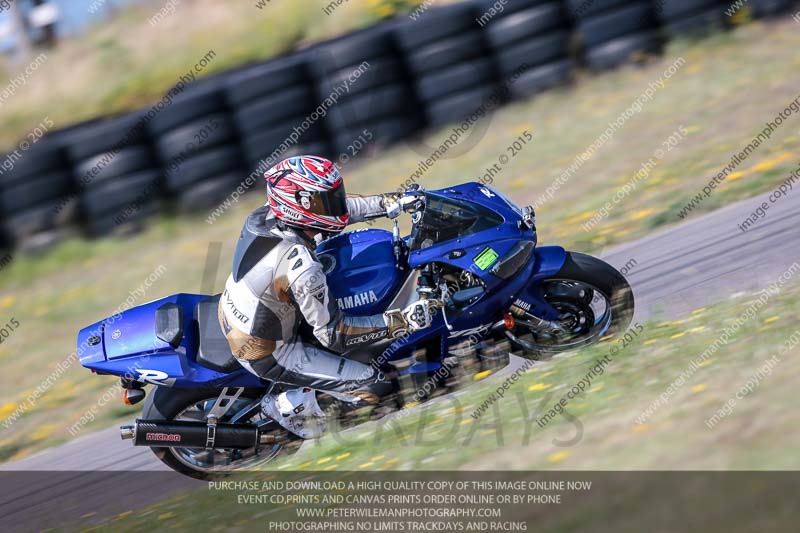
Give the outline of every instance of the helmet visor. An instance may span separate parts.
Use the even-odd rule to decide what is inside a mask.
[[[297,194],[297,202],[305,209],[320,215],[338,217],[348,214],[346,194],[344,187],[341,185],[332,190],[316,192],[306,191],[299,191]]]

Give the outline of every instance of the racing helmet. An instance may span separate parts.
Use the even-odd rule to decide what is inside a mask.
[[[287,158],[270,168],[265,174],[267,185],[268,204],[273,214],[287,225],[297,228],[315,230],[328,233],[340,233],[347,225],[350,217],[347,206],[345,187],[338,168],[328,159],[316,156],[306,155]]]

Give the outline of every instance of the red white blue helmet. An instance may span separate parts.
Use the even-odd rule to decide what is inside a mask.
[[[290,226],[333,233],[339,233],[345,228],[349,220],[344,183],[337,167],[329,160],[322,157],[306,155],[288,158],[280,162],[264,173],[267,181],[268,200],[271,210],[278,219]]]

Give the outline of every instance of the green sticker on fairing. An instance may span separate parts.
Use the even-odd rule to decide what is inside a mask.
[[[473,260],[474,264],[478,266],[482,270],[486,270],[496,262],[499,256],[491,247],[487,247],[477,256]]]

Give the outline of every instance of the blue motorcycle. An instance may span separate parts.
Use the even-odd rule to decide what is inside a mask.
[[[335,299],[346,314],[368,315],[403,307],[420,298],[434,298],[443,302],[432,327],[398,339],[378,339],[348,356],[377,365],[400,380],[425,380],[468,360],[483,368],[496,367],[498,350],[507,357],[509,350],[531,360],[582,347],[626,330],[633,316],[634,300],[628,281],[616,269],[596,258],[554,246],[538,247],[534,209],[521,208],[500,192],[477,182],[431,191],[413,188],[404,194],[417,196],[410,235],[402,239],[399,230],[364,229],[340,234],[320,244],[317,251]],[[297,449],[298,442],[324,434],[329,417],[317,401],[319,396],[346,404],[347,394],[325,394],[262,380],[241,367],[231,353],[217,319],[218,296],[181,293],[133,308],[82,329],[77,337],[81,364],[98,374],[120,376],[125,402],[132,405],[146,399],[141,419],[121,427],[121,437],[151,448],[158,458],[177,471],[203,480],[223,472],[250,468]],[[300,332],[311,343],[313,334]],[[146,396],[146,384],[155,388]]]

